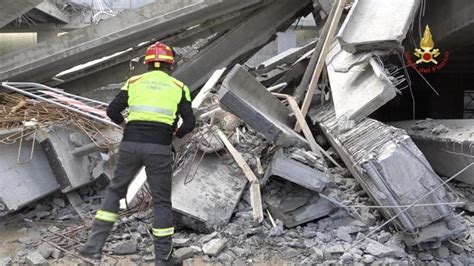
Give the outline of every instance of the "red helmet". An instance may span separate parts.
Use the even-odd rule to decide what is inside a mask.
[[[148,47],[146,51],[145,57],[144,64],[146,64],[154,62],[162,62],[172,64],[176,61],[175,60],[174,52],[171,47],[168,46],[158,41],[154,44]]]

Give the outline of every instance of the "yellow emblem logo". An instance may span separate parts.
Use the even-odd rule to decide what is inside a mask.
[[[420,41],[420,47],[421,49],[416,48],[414,54],[416,57],[421,58],[415,62],[417,63],[415,64],[424,63],[431,63],[438,64],[438,60],[434,59],[440,55],[439,49],[434,49],[435,45],[432,36],[430,28],[428,25],[426,25],[423,37]]]
[[[405,57],[407,61],[407,64],[421,73],[433,73],[438,71],[442,69],[446,64],[449,58],[449,52],[444,50],[443,54],[443,58],[439,59],[441,53],[439,48],[435,48],[435,44],[433,38],[430,27],[426,25],[424,32],[419,44],[421,48],[415,48],[413,55],[415,55],[417,60],[412,62],[412,54],[409,50],[405,52]],[[434,65],[425,65],[431,63]]]

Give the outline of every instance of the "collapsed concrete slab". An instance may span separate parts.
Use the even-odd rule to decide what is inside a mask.
[[[256,69],[250,72],[253,74],[264,74],[280,66],[285,65],[291,65],[307,53],[311,53],[317,41],[312,41],[303,46],[295,48],[289,49],[263,62],[255,68]]]
[[[314,197],[307,202],[303,199],[298,199],[299,203],[297,202],[291,202],[291,204],[285,204],[293,199],[286,199],[279,205],[272,202],[266,201],[269,210],[273,217],[283,222],[284,226],[288,228],[294,227],[317,219],[327,216],[331,213],[336,209],[328,200],[322,198]]]
[[[81,187],[95,181],[93,170],[100,159],[98,152],[92,153],[87,156],[76,156],[72,153],[79,145],[83,146],[92,142],[88,136],[82,133],[76,132],[58,127],[43,130],[37,135],[40,141],[47,159],[60,186],[60,190],[65,193]]]
[[[2,65],[0,69],[0,80],[13,80],[45,81],[64,70],[99,57],[108,55],[125,50],[142,42],[157,39],[161,39],[199,24],[205,21],[261,2],[257,0],[246,1],[230,0],[183,0],[170,2],[164,0],[160,0],[101,22],[96,25],[92,25],[40,43],[33,48],[11,53],[1,57]]]
[[[415,143],[425,156],[435,171],[442,176],[449,177],[454,175],[467,166],[474,162],[474,134],[474,120],[465,119],[467,120],[432,120],[410,121],[404,121],[391,123],[391,125],[406,130]],[[474,185],[474,169],[470,168],[454,178],[459,181]]]
[[[396,88],[384,71],[383,66],[373,58],[374,53],[365,53],[351,54],[341,49],[340,44],[334,43],[326,61],[327,68],[336,115],[338,119],[342,117],[349,120],[358,120],[369,115],[392,99],[396,96]]]
[[[0,143],[0,216],[1,216],[25,206],[32,202],[58,190],[59,186],[55,178],[44,153],[39,144],[24,139],[21,147],[19,140],[10,144]],[[16,130],[0,130],[0,140],[17,133],[17,136],[21,136],[21,129]]]
[[[199,231],[206,231],[226,225],[229,221],[235,208],[241,197],[247,182],[245,178],[233,175],[227,164],[214,154],[205,154],[202,160],[196,159],[193,161],[191,157],[186,161],[182,168],[174,173],[172,188],[172,203],[174,211],[177,212],[176,219],[179,223],[183,223],[187,226]],[[198,152],[195,158],[201,158],[203,152]]]
[[[246,18],[239,24],[226,33],[217,40],[199,52],[199,54],[178,68],[174,74],[178,78],[187,84],[192,92],[204,84],[215,70],[223,67],[227,67],[239,62],[243,62],[251,56],[253,52],[270,42],[277,32],[284,30],[300,15],[306,10],[309,13],[312,7],[311,1],[307,0],[282,0],[278,1],[274,1],[256,11]]]
[[[42,2],[42,0],[25,0],[21,1],[13,0],[3,0],[1,5],[0,14],[0,29],[15,19],[19,17],[36,6]]]
[[[418,204],[430,204],[430,206],[415,206],[400,214],[402,208],[384,208],[380,209],[385,218],[397,217],[394,221],[394,225],[413,237],[407,244],[414,245],[427,241],[442,240],[457,235],[465,229],[453,215],[454,207],[445,203],[456,202],[456,197],[446,186],[433,190],[441,184],[439,176],[435,173],[421,152],[415,145],[405,131],[388,126],[380,122],[370,119],[364,119],[358,123],[350,130],[343,132],[339,130],[337,120],[333,108],[329,106],[318,110],[312,110],[310,115],[314,122],[318,123],[323,133],[329,140],[353,175],[360,183],[363,188],[376,203],[381,206],[408,206],[429,193],[432,193]],[[422,238],[420,232],[429,232],[435,226],[441,230],[434,234],[424,234]],[[446,225],[439,227],[439,222]]]
[[[285,106],[251,75],[239,65],[236,65],[228,74],[219,92],[220,105],[225,109],[238,116],[256,130],[265,136],[266,139],[280,146],[297,146],[302,147],[307,146],[307,141],[289,127],[295,124],[294,119],[290,119],[290,110]]]
[[[402,42],[405,38],[409,28],[414,19],[417,10],[420,4],[420,0],[396,0],[392,1],[364,0],[356,0],[341,28],[337,36],[343,50],[352,53],[359,51],[386,50],[400,47]]]
[[[329,179],[327,171],[327,167],[322,157],[319,158],[320,163],[317,165],[309,166],[291,157],[290,151],[286,151],[284,148],[280,148],[274,155],[270,165],[267,167],[265,175],[263,179],[267,180],[272,176],[278,176],[313,191],[320,192],[324,189],[329,182]]]

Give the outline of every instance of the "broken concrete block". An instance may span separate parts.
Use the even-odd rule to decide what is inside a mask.
[[[75,148],[74,144],[70,141],[70,132],[64,128],[56,127],[48,130],[42,130],[39,136],[41,143],[51,167],[63,193],[66,193],[73,190],[88,184],[95,180],[92,176],[92,171],[98,159],[94,160],[87,156],[81,157],[76,157],[71,153]]]
[[[137,250],[138,246],[136,241],[134,240],[125,240],[127,241],[122,241],[114,244],[112,248],[114,254],[120,255],[124,255],[133,254],[137,252]]]
[[[289,228],[297,226],[308,222],[316,219],[324,217],[328,215],[335,209],[329,201],[320,197],[319,199],[313,199],[310,203],[291,211],[285,212],[281,209],[279,205],[269,201],[266,202],[271,213],[273,217],[280,220],[284,223],[285,227]]]
[[[346,250],[342,244],[334,244],[336,245],[332,245],[328,247],[326,251],[331,254],[339,254],[339,253],[341,254],[345,252]]]
[[[211,256],[216,256],[224,249],[226,242],[227,244],[227,239],[214,239],[203,245],[202,249],[204,253],[205,254]]]
[[[173,208],[176,214],[174,219],[196,230],[203,231],[207,231],[227,224],[231,218],[232,214],[240,199],[247,182],[245,178],[235,175],[229,170],[229,166],[215,154],[203,154],[200,150],[195,157],[200,158],[204,156],[201,162],[197,159],[193,161],[191,155],[183,166],[175,172],[172,181],[172,202]]]
[[[353,55],[341,49],[339,45],[335,43],[328,55],[326,62],[336,116],[338,119],[353,120],[357,120],[366,117],[392,99],[396,96],[396,88],[384,71],[383,67],[376,60],[372,58],[373,53],[365,53]]]
[[[451,217],[454,207],[440,203],[457,201],[455,195],[444,187],[439,188],[441,181],[422,154],[405,131],[388,126],[380,122],[370,119],[363,119],[351,129],[342,133],[338,130],[337,119],[331,106],[321,108],[315,112],[310,112],[310,117],[319,124],[323,132],[353,175],[361,184],[362,188],[367,192],[376,203],[382,206],[400,206],[412,204],[418,200],[420,204],[433,204],[433,206],[413,207],[404,212],[400,213],[403,208],[393,208],[381,209],[381,213],[387,218],[397,215],[397,219],[393,221],[396,226],[402,228],[406,232],[418,233],[413,235],[411,241],[406,241],[408,245],[415,245],[423,242],[446,239],[457,235],[464,230],[464,226],[460,225],[458,219]],[[431,193],[429,197],[420,200],[426,193]]]
[[[36,250],[43,258],[48,259],[51,255],[55,249],[48,244],[46,243],[42,243],[42,244],[38,246]]]
[[[329,179],[327,171],[321,171],[302,163],[295,160],[291,158],[291,155],[283,148],[281,148],[276,151],[270,164],[265,173],[264,180],[268,180],[272,176],[278,176],[287,180],[294,183],[314,191],[321,192],[326,186],[329,182]]]
[[[289,26],[308,6],[309,0],[280,0],[271,2],[247,16],[242,22],[233,27],[221,37],[200,51],[199,54],[178,68],[173,75],[187,84],[192,92],[204,84],[216,69],[233,65],[249,57],[252,53],[272,40],[277,32]],[[235,2],[245,3],[249,1],[237,1]],[[226,0],[224,3],[233,1]]]
[[[183,247],[185,248],[180,248],[176,250],[173,252],[173,256],[181,260],[182,261],[193,257],[196,252],[196,250],[195,248],[187,247]]]
[[[174,237],[173,240],[173,247],[177,248],[189,246],[188,245],[190,241],[190,238],[178,238]]]
[[[256,130],[264,135],[266,139],[280,146],[293,146],[306,147],[308,142],[292,129],[295,123],[294,119],[290,119],[290,110],[274,96],[252,76],[239,65],[236,65],[229,73],[224,81],[219,93],[219,99],[222,107],[239,117]]]
[[[339,32],[337,38],[344,50],[351,53],[358,51],[388,50],[400,47],[402,42],[405,38],[410,26],[414,19],[417,10],[421,0],[394,0],[389,2],[374,0],[357,0],[352,7]]]
[[[33,144],[32,141],[23,140],[19,161],[25,163],[18,163],[17,157],[20,146],[19,140],[13,144],[0,144],[0,216],[7,214],[9,212],[14,211],[34,201],[50,194],[57,190],[59,186],[43,151],[38,143]],[[14,134],[19,134],[20,129],[0,130],[0,140]],[[29,158],[34,144],[34,147],[31,160]]]
[[[393,255],[395,252],[393,249],[380,243],[376,241],[371,241],[367,246],[365,250],[366,250],[367,253],[377,257],[384,257]]]
[[[351,228],[346,226],[341,226],[343,227],[339,227],[336,231],[336,236],[340,239],[345,241],[346,242],[350,243],[352,242],[352,238],[350,234],[351,230]]]
[[[51,257],[55,259],[59,259],[62,255],[62,251],[58,249],[53,249],[53,252],[51,253]]]
[[[470,119],[458,120],[433,120],[403,121],[390,123],[391,125],[406,130],[417,146],[423,153],[430,164],[437,173],[442,176],[449,177],[453,176],[470,164],[474,162],[474,135],[471,133],[474,132],[474,120]],[[459,181],[474,185],[474,166],[461,173],[455,179]]]
[[[27,261],[29,265],[45,265],[47,262],[45,258],[38,252],[36,251],[32,251],[34,252],[30,252],[26,257],[26,261]]]
[[[5,266],[10,265],[10,264],[12,260],[10,256],[2,257],[4,256],[0,257],[0,264],[1,266]]]
[[[170,2],[166,0],[159,0],[134,10],[126,12],[100,23],[81,28],[66,35],[62,35],[40,43],[27,51],[22,50],[2,56],[0,70],[0,80],[16,80],[43,81],[47,80],[63,70],[94,59],[128,49],[132,46],[155,39],[161,39],[209,20],[259,3],[261,1],[251,0],[246,1],[234,0],[227,1],[215,0],[209,0],[204,2],[200,0],[182,0]],[[19,60],[19,58],[24,57],[27,52],[29,60]]]

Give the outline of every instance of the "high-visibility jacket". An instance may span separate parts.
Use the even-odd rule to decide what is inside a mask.
[[[121,89],[128,91],[128,122],[135,121],[146,121],[163,123],[172,126],[177,116],[178,106],[182,99],[183,95],[183,90],[187,101],[191,101],[190,90],[180,81],[162,71],[151,71],[142,75],[131,77]]]

